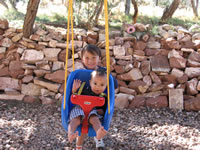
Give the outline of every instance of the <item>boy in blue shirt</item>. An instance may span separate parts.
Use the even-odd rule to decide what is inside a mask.
[[[98,65],[101,58],[101,52],[100,48],[95,45],[89,44],[87,45],[82,49],[81,54],[82,63],[85,69],[94,70],[100,68],[105,70],[106,72],[106,68],[102,67]],[[76,150],[79,146],[80,148],[80,150],[82,149],[82,147],[85,135],[82,135],[77,137],[76,146],[77,147]],[[96,143],[96,148],[104,148],[104,143],[102,137],[101,139],[97,139],[95,136],[94,139]],[[118,83],[116,79],[114,77],[113,80],[114,78],[114,83],[115,89],[118,88]]]

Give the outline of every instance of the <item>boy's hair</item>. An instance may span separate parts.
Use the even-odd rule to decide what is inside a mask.
[[[102,68],[97,68],[99,69],[94,69],[96,70],[92,71],[91,76],[91,78],[95,76],[98,76],[103,77],[107,75],[107,74],[106,70]]]
[[[86,45],[82,50],[81,53],[81,57],[83,57],[83,56],[86,51],[94,55],[96,55],[100,57],[101,57],[101,52],[100,48],[95,45],[90,44]]]

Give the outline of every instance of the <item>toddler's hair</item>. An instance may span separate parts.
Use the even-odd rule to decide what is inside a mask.
[[[96,55],[100,57],[101,57],[101,52],[100,48],[95,45],[90,44],[86,45],[82,50],[81,53],[81,57],[83,57],[83,56],[86,51],[94,55]]]
[[[106,69],[102,68],[97,68],[99,69],[94,69],[96,70],[92,71],[91,75],[91,78],[97,76],[103,77],[107,75]]]

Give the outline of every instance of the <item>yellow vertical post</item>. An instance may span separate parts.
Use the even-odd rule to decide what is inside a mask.
[[[104,5],[105,21],[105,25],[106,41],[106,58],[107,74],[107,87],[108,103],[108,112],[110,115],[110,95],[109,80],[110,68],[110,64],[109,49],[109,33],[108,18],[108,11],[107,4],[107,0],[104,0]]]
[[[72,0],[71,5],[71,25],[72,39],[72,60],[73,68],[73,72],[75,70],[74,57],[74,38],[73,25],[73,0]]]
[[[69,42],[69,35],[70,29],[69,31],[70,22],[70,18],[72,15],[72,9],[71,11],[72,7],[71,9],[72,1],[73,0],[69,0],[68,11],[68,21],[67,32],[67,36],[66,51],[66,56],[65,71],[65,77],[64,92],[64,103],[63,108],[65,111],[66,103],[66,90],[67,76],[68,57]]]

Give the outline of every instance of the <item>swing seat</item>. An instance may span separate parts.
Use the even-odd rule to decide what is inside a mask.
[[[88,86],[92,70],[87,70],[79,69],[70,73],[68,77],[67,82],[65,94],[66,94],[65,109],[64,108],[64,96],[62,102],[61,117],[62,121],[62,125],[66,132],[67,131],[68,131],[69,115],[70,111],[74,105],[72,102],[77,103],[76,101],[80,98],[81,99],[83,95],[76,95],[76,98],[71,95],[72,92],[71,92],[73,84],[73,82],[76,78],[87,83],[86,84],[85,86]],[[113,79],[112,75],[109,76],[110,98],[110,113],[108,113],[108,105],[107,107],[102,124],[104,126],[105,130],[108,130],[110,125],[114,110],[115,96],[114,82]],[[92,126],[87,126],[88,130],[88,136],[92,137],[96,136],[96,133]],[[81,131],[86,132],[84,128],[86,127],[83,127],[83,131],[82,129],[82,125],[80,125],[77,129],[78,133],[79,131],[79,136],[81,135]],[[107,93],[107,89],[106,88],[105,93]],[[89,100],[87,97],[87,101],[90,102]],[[71,98],[72,96],[72,100],[71,102]],[[82,105],[81,103],[80,107]],[[97,98],[99,98],[98,96]],[[101,97],[100,98],[101,100]],[[77,100],[74,100],[75,99]],[[87,102],[86,103],[87,105]],[[84,108],[83,109],[84,111]]]
[[[83,119],[81,132],[84,133],[88,133],[88,116],[91,110],[95,107],[99,106],[103,106],[105,102],[105,101],[104,97],[89,96],[87,95],[74,95],[74,93],[71,97],[71,101],[73,104],[77,104],[78,105],[83,109],[85,116],[85,118]]]

